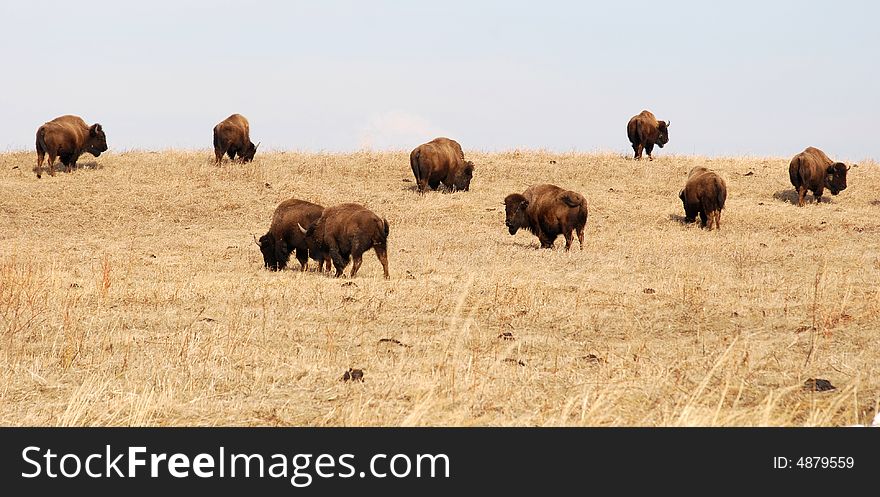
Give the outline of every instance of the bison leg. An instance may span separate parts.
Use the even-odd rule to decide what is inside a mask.
[[[331,270],[331,260],[329,256],[324,258],[324,265],[326,268],[326,272],[330,272]],[[319,264],[319,269],[321,269],[321,264]]]
[[[37,163],[34,170],[38,179],[41,178],[42,166],[45,159],[45,152],[40,149],[37,153]]]
[[[805,198],[807,191],[807,190],[806,186],[802,185],[798,188],[798,206],[802,208],[805,204]]]
[[[430,187],[432,190],[436,190],[439,188],[440,182],[441,181],[434,181],[428,183]]]
[[[54,177],[55,173],[55,169],[54,165],[56,158],[57,157],[50,152],[49,154],[48,161],[48,167],[50,176]]]
[[[233,162],[235,158],[236,152],[236,150],[234,149],[229,149],[228,151],[227,149],[227,154],[231,162]]]
[[[707,225],[707,216],[706,212],[701,210],[699,213],[700,218],[701,222],[701,227],[705,228]]]
[[[215,165],[219,166],[221,163],[223,155],[227,152],[221,148],[215,148]]]
[[[306,271],[308,264],[308,253],[307,249],[296,248],[296,258],[301,265],[301,271]]]
[[[645,145],[645,151],[647,154],[649,161],[653,161],[652,153],[654,145],[653,143],[649,143]]]
[[[555,241],[555,237],[550,237],[542,233],[538,236],[541,244],[541,248],[548,248],[552,249]]]
[[[569,231],[564,234],[565,242],[565,251],[569,251],[571,247],[573,240],[573,232]]]
[[[383,267],[384,273],[384,279],[389,279],[388,261],[387,256],[387,247],[383,246],[375,246],[374,249],[377,256],[379,260]]]
[[[72,169],[71,165],[73,161],[72,156],[68,155],[62,155],[60,158],[61,163],[64,165],[64,169],[65,173],[70,173]]]
[[[349,257],[345,257],[339,252],[338,248],[334,247],[330,249],[329,254],[336,269],[335,277],[341,277],[344,269],[347,265],[349,261]]]
[[[715,211],[711,211],[707,213],[707,222],[706,226],[707,230],[711,231],[712,230],[715,219]]]
[[[428,187],[428,185],[427,180],[420,179],[417,183],[419,193],[425,193]]]
[[[813,195],[815,199],[816,205],[820,204],[822,200],[822,196],[824,192],[824,188],[823,187],[819,187],[818,189],[813,191]]]
[[[720,226],[721,210],[717,210],[714,214],[714,220],[715,228],[716,230],[720,230]]]
[[[583,250],[584,246],[584,227],[582,226],[577,228],[577,235],[579,243],[580,249]]]
[[[634,159],[636,160],[640,160],[642,156],[643,145],[641,143],[633,145],[634,153]]]
[[[359,254],[357,255],[353,255],[353,266],[350,277],[353,278],[355,277],[362,263],[363,255],[364,254]]]

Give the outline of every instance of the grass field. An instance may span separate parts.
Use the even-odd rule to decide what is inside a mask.
[[[347,154],[259,153],[254,163],[212,165],[212,151],[196,152],[127,152],[83,157],[77,172],[35,179],[33,152],[0,154],[0,425],[397,425],[807,426],[870,423],[880,400],[880,169],[868,160],[849,171],[849,189],[825,203],[798,208],[787,174],[788,158],[706,158],[657,154],[657,160],[636,162],[617,155],[558,154],[536,151],[493,153],[465,152],[477,165],[470,192],[416,194],[406,151]],[[311,271],[266,272],[253,237],[264,234],[276,204],[292,196],[320,203],[361,202],[390,222],[389,253],[391,280],[385,281],[372,251],[355,279],[336,279]],[[581,192],[591,204],[584,251],[537,250],[538,240],[526,231],[510,237],[504,225],[503,196],[544,181]],[[727,181],[729,194],[720,232],[682,224],[683,210],[677,194],[693,165],[712,167]],[[808,378],[828,379],[838,389],[815,393],[802,388]],[[340,381],[348,367],[364,370],[363,382]]]

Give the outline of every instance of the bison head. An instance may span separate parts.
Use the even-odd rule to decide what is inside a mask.
[[[663,148],[665,144],[669,142],[668,133],[668,129],[670,122],[658,121],[658,137],[655,143],[661,148]]]
[[[243,163],[249,162],[253,160],[257,150],[259,143],[256,145],[249,141],[247,146],[240,155]]]
[[[474,165],[471,161],[466,161],[458,171],[456,175],[454,176],[453,181],[452,189],[456,191],[468,191],[470,183],[473,177]]]
[[[505,223],[511,235],[515,235],[519,228],[524,228],[529,226],[526,210],[529,204],[528,200],[522,194],[510,194],[504,199],[506,219]]]
[[[685,190],[683,188],[678,195],[681,201],[682,201],[683,207],[685,211],[685,222],[691,223],[695,221],[695,213],[693,216],[691,210],[689,210],[688,205],[685,194]]]
[[[314,260],[323,261],[329,257],[329,254],[325,247],[321,246],[315,234],[318,221],[315,221],[305,229],[301,224],[297,223],[298,228],[304,236],[309,253],[309,256]]]
[[[96,123],[89,128],[89,136],[86,145],[86,151],[96,157],[108,149],[105,132],[104,133],[101,125]]]
[[[846,179],[847,171],[850,169],[844,164],[839,162],[827,167],[826,171],[825,186],[831,191],[832,195],[836,195],[841,191],[847,188]]]
[[[276,239],[273,234],[270,232],[260,237],[258,244],[262,253],[265,267],[273,271],[284,269],[289,261],[290,251],[286,242],[282,239]]]

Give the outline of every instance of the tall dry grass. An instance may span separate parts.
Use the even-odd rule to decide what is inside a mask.
[[[839,425],[871,421],[880,400],[880,288],[880,177],[875,162],[851,169],[848,189],[821,206],[795,207],[785,158],[700,158],[659,154],[655,162],[635,162],[619,156],[518,151],[468,154],[477,165],[471,192],[415,194],[406,152],[365,152],[349,154],[261,153],[253,164],[213,166],[211,152],[110,152],[75,172],[37,180],[31,171],[34,153],[0,153],[0,425],[636,425],[640,426]],[[292,196],[328,205],[348,201],[362,202],[390,221],[390,282],[381,279],[381,267],[370,252],[356,280],[335,279],[313,272],[266,272],[252,236],[264,233],[275,205]],[[502,198],[541,181],[583,192],[590,202],[586,249],[572,252],[537,250],[537,239],[524,232],[511,237],[504,228]],[[682,209],[677,194],[689,169],[697,164],[715,169],[728,181],[729,197],[719,233],[681,223]],[[828,392],[805,392],[805,379],[828,378],[838,389]],[[339,381],[349,367],[364,369],[364,382]]]

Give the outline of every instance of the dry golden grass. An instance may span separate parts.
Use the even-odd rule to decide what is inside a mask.
[[[0,425],[635,425],[639,426],[832,425],[871,422],[880,398],[880,195],[878,164],[865,162],[850,172],[849,189],[822,206],[795,207],[785,159],[671,157],[660,152],[655,162],[636,162],[614,155],[556,154],[544,152],[468,153],[477,166],[471,192],[415,194],[406,152],[337,154],[261,153],[253,164],[213,166],[211,152],[130,152],[81,158],[85,166],[73,173],[35,179],[32,153],[0,154]],[[356,280],[335,279],[313,272],[267,272],[251,236],[264,234],[275,205],[292,196],[330,205],[350,200],[363,203],[390,221],[390,282],[381,279],[381,266],[370,251]],[[503,223],[502,197],[537,182],[551,182],[583,193],[591,203],[585,250],[537,250],[537,238],[525,232],[510,237]],[[720,233],[681,223],[682,208],[677,196],[689,169],[698,163],[717,170],[728,182],[729,196]],[[829,378],[838,390],[806,393],[801,386],[810,377]],[[364,382],[339,381],[349,367],[364,369]]]

